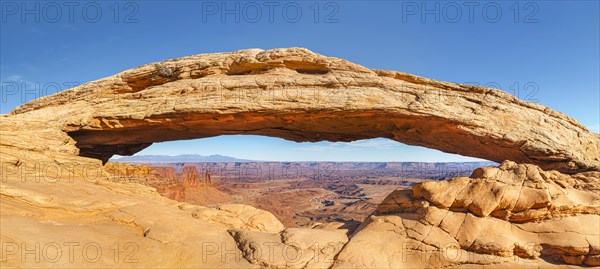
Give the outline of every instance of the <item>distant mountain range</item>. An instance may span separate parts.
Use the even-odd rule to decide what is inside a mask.
[[[150,155],[128,156],[110,159],[111,162],[145,163],[149,164],[172,163],[194,163],[215,162],[213,163],[252,162],[258,163],[263,162],[278,162],[276,161],[253,160],[245,159],[241,159],[229,156],[219,155],[217,154],[208,156],[196,154],[185,154],[183,155],[178,155],[174,156],[166,155]],[[422,162],[383,162],[379,161],[375,162],[369,162],[351,161],[347,162],[325,161],[317,161],[307,162],[301,161],[297,162],[291,161],[283,161],[283,163],[337,163],[360,164],[375,163],[383,165],[383,169],[387,164],[398,163],[424,163]],[[432,163],[458,165],[462,165],[467,164],[479,166],[495,166],[499,164],[491,161],[481,161],[479,162],[430,162]]]
[[[148,155],[130,156],[126,156],[118,158],[111,158],[110,161],[115,162],[142,163],[171,163],[194,162],[259,162],[255,160],[240,159],[233,157],[221,155],[211,155],[207,156],[196,154],[186,154],[184,155],[171,156],[167,155]]]

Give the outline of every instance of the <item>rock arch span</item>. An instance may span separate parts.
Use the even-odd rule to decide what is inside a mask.
[[[570,117],[539,104],[522,101],[500,90],[438,81],[394,71],[373,70],[341,59],[323,56],[301,48],[266,50],[252,49],[226,53],[202,54],[149,64],[33,101],[16,108],[11,114],[43,119],[67,133],[76,141],[74,152],[80,156],[91,157],[106,161],[115,154],[130,155],[156,142],[207,137],[226,134],[250,134],[272,136],[295,141],[347,141],[380,137],[448,152],[501,162],[508,159],[521,163],[533,163],[547,170],[554,169],[569,173],[600,169],[600,135],[591,132]]]

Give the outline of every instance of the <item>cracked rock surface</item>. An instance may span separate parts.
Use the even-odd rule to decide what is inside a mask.
[[[361,226],[338,256],[334,268],[362,267],[375,268],[404,268],[449,267],[469,264],[492,268],[513,266],[537,268],[560,264],[591,266],[600,266],[600,192],[597,188],[600,184],[599,172],[586,173],[587,181],[576,180],[583,175],[571,176],[554,171],[544,171],[536,166],[505,161],[498,167],[487,167],[476,169],[470,178],[463,177],[437,182],[433,181],[415,184],[411,190],[398,190],[389,195],[378,208]]]
[[[230,230],[230,232],[243,254],[244,258],[256,266],[263,268],[329,268],[333,263],[335,256],[341,249],[348,240],[344,230],[332,230],[297,228],[289,228],[279,233],[270,233],[241,230]]]

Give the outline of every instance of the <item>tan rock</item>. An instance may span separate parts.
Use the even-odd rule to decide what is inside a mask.
[[[218,208],[200,208],[195,210],[192,214],[193,217],[212,223],[219,224],[230,229],[243,229],[251,231],[270,232],[280,232],[286,227],[270,212],[258,209],[248,205],[240,204],[226,204],[216,207]]]
[[[416,184],[411,191],[399,190],[390,194],[368,220],[359,229],[340,253],[333,267],[424,268],[454,266],[465,264],[477,264],[481,266],[522,267],[535,266],[550,267],[554,264],[564,264],[596,266],[598,261],[597,256],[600,251],[600,192],[590,191],[589,184],[576,183],[579,175],[570,176],[553,171],[547,172],[533,165],[525,165],[507,161],[496,168],[488,167],[475,170],[470,178],[456,178],[439,182],[432,181]]]
[[[322,223],[314,222],[316,223],[311,223],[306,227],[308,228],[315,229],[334,230],[340,229],[344,230],[346,230],[342,228],[345,224],[346,223],[338,222],[334,222]]]
[[[290,228],[280,233],[267,233],[242,230],[230,230],[230,232],[240,248],[246,259],[253,264],[262,268],[329,268],[333,263],[336,254],[340,251],[342,247],[348,240],[344,230],[318,230],[302,228]]]
[[[23,182],[7,176],[6,181],[0,187],[2,197],[0,201],[1,213],[0,229],[2,233],[0,243],[3,248],[1,264],[3,268],[42,267],[69,268],[99,267],[122,268],[148,268],[160,267],[181,268],[250,267],[249,263],[241,257],[241,253],[233,240],[224,227],[193,218],[190,214],[178,208],[174,202],[163,199],[151,190],[127,190],[130,185],[144,186],[133,184],[120,184],[107,181],[100,184],[89,183],[77,178],[74,182]],[[225,248],[235,255],[221,256]]]
[[[570,173],[591,170],[600,170],[600,137],[567,116],[539,104],[524,102],[502,91],[483,87],[442,82],[394,71],[372,70],[340,59],[323,56],[301,48],[267,50],[253,49],[228,53],[202,54],[149,64],[24,104],[12,111],[10,115],[51,123],[41,127],[67,132],[76,142],[56,148],[105,161],[114,154],[130,155],[156,142],[207,137],[228,134],[249,134],[274,136],[296,141],[349,141],[369,138],[384,137],[407,143],[501,162],[508,159],[521,163],[534,163],[547,170],[554,169]]]

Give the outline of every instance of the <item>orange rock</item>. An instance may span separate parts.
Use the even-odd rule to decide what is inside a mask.
[[[546,170],[557,170],[570,173],[600,169],[600,135],[591,132],[572,118],[539,104],[525,102],[503,91],[484,87],[443,82],[394,71],[373,70],[341,59],[323,56],[301,48],[265,50],[253,49],[227,53],[201,54],[149,64],[29,102],[11,111],[13,116],[47,122],[43,129],[53,128],[66,133],[76,142],[68,151],[106,161],[115,154],[130,155],[156,142],[207,137],[228,134],[249,134],[273,136],[295,141],[349,141],[368,138],[385,137],[402,142],[500,162],[508,159],[520,163],[533,163]]]

